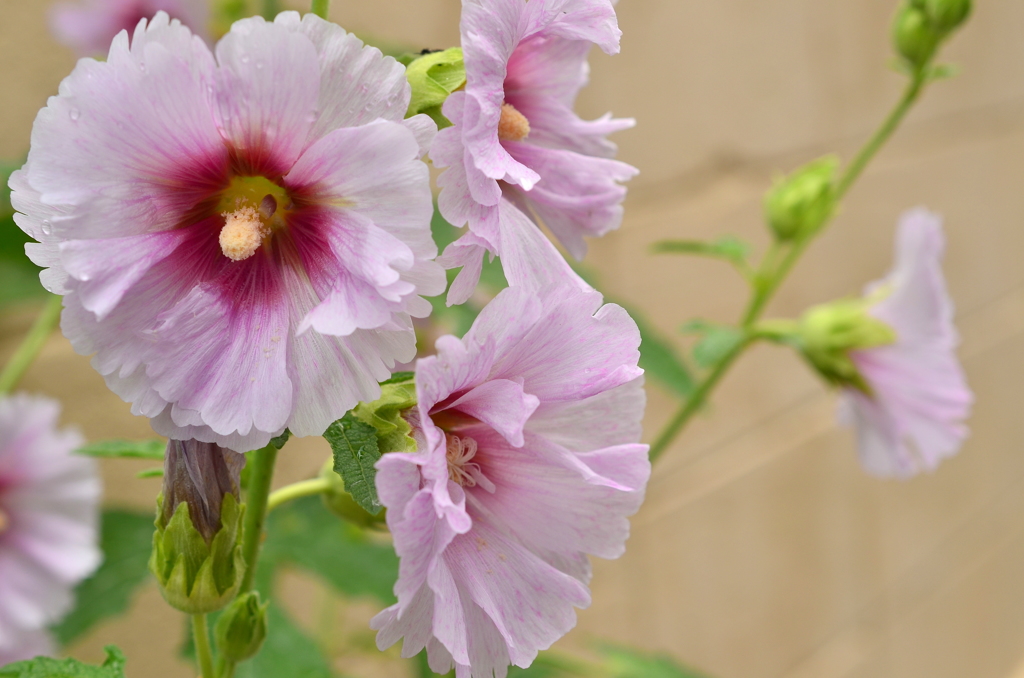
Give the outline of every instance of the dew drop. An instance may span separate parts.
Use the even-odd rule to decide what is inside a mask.
[[[257,70],[261,70],[265,67],[262,61],[257,61],[259,62],[256,62],[255,66]]]
[[[51,235],[53,231],[52,223],[48,220],[44,220],[41,224],[41,229],[44,235]]]
[[[72,108],[69,112],[69,116],[72,121],[77,121],[80,117],[80,111],[76,108]]]
[[[247,55],[242,55],[240,60],[243,64],[247,64],[250,62],[251,58]]]

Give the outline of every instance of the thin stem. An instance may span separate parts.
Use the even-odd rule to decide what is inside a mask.
[[[286,502],[294,500],[302,497],[315,495],[324,493],[330,489],[332,485],[329,479],[319,478],[299,482],[289,485],[271,493],[268,498],[267,509],[268,513]]]
[[[197,657],[199,661],[201,673],[201,678],[217,678],[214,669],[213,656],[210,643],[206,614],[196,614],[192,616],[192,625]]]
[[[0,373],[0,395],[4,395],[10,392],[17,384],[40,352],[47,340],[59,321],[62,304],[62,297],[55,295],[51,295],[28,333],[14,354]]]
[[[782,249],[776,242],[768,252],[759,270],[755,291],[739,324],[748,337],[722,357],[711,372],[705,377],[651,446],[650,457],[652,462],[659,458],[703,404],[733,363],[756,338],[753,329],[767,305],[815,236],[826,226],[827,221],[819,230],[794,243],[777,264]],[[843,198],[870,162],[895,131],[920,95],[927,80],[927,69],[922,69],[915,74],[897,105],[847,168],[836,186],[835,200],[836,204]]]
[[[252,462],[246,494],[246,506],[244,522],[242,552],[246,565],[246,569],[240,592],[244,593],[252,589],[253,585],[266,516],[271,483],[278,450],[272,443],[252,454]]]
[[[666,426],[655,442],[651,446],[649,455],[652,463],[660,457],[693,416],[703,405],[707,397],[725,374],[729,368],[749,344],[749,339],[740,343],[719,360],[715,367],[701,382],[697,388],[689,397],[675,416]]]
[[[329,10],[330,0],[312,0],[311,9],[311,13],[315,14],[323,19],[327,19]]]
[[[928,79],[927,74],[927,68],[923,68],[914,74],[901,99],[897,105],[880,127],[847,168],[837,185],[835,199],[837,203],[842,199],[873,158],[896,130],[910,109],[919,97]]]

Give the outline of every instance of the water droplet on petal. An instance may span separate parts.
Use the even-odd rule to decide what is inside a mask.
[[[242,55],[240,60],[243,64],[247,64],[250,62],[251,58],[247,55]]]
[[[48,220],[44,220],[41,224],[41,229],[44,235],[51,235],[53,230],[52,223]]]
[[[69,116],[72,121],[77,121],[80,117],[80,111],[76,108],[72,108],[69,112]]]
[[[261,70],[265,67],[262,61],[257,61],[259,62],[256,62],[255,66],[257,70]]]

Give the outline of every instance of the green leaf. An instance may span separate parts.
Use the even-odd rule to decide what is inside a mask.
[[[282,449],[288,441],[292,435],[289,429],[285,429],[285,431],[279,436],[271,439],[270,443],[278,450]]]
[[[391,545],[372,542],[363,531],[331,514],[317,497],[305,497],[282,506],[270,514],[267,541],[264,547],[259,570],[285,563],[290,564],[317,575],[340,592],[351,596],[370,595],[387,605],[395,601],[392,590],[398,574],[398,560]]]
[[[145,479],[159,477],[164,477],[164,468],[152,468],[150,469],[146,469],[141,471],[136,474],[136,478],[141,479]]]
[[[743,332],[731,326],[717,325],[698,320],[687,324],[683,328],[683,332],[695,332],[703,335],[701,339],[694,347],[693,354],[695,362],[700,366],[706,368],[715,365],[726,355],[743,342],[745,336]]]
[[[674,240],[660,241],[653,246],[653,253],[678,253],[719,258],[738,263],[745,263],[751,249],[750,244],[734,236],[726,236],[712,242],[688,240]]]
[[[67,659],[59,660],[43,657],[15,663],[0,669],[0,678],[124,678],[125,658],[122,652],[114,646],[106,646],[107,658],[100,667],[85,664],[73,659]]]
[[[666,655],[644,653],[634,650],[618,647],[606,647],[602,649],[606,658],[608,673],[612,678],[707,678],[707,676],[682,666]]]
[[[91,443],[77,450],[75,453],[86,456],[104,458],[125,458],[159,460],[163,460],[166,452],[167,441],[159,439],[140,441],[134,441],[119,439]]]
[[[361,421],[350,412],[330,426],[324,434],[333,451],[334,469],[343,479],[346,489],[365,510],[374,515],[378,514],[382,508],[375,486],[376,469],[373,464],[382,457],[379,450],[376,428]]]
[[[676,350],[653,326],[649,325],[643,316],[627,308],[630,315],[637,324],[641,337],[639,366],[645,370],[645,375],[659,382],[673,393],[683,398],[689,397],[695,387],[691,373]]]
[[[108,510],[103,513],[100,544],[105,560],[96,572],[76,588],[76,608],[52,629],[58,642],[65,646],[82,635],[100,621],[120,614],[128,609],[133,592],[146,579],[148,572],[147,563],[151,552],[154,527],[152,514],[145,514],[116,510]]]

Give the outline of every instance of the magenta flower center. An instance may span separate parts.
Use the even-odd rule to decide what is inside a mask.
[[[446,434],[447,448],[447,462],[450,479],[462,486],[475,487],[477,483],[476,477],[481,475],[480,465],[471,460],[476,456],[478,446],[475,440],[467,436],[458,436],[451,434]]]
[[[528,119],[512,105],[508,103],[504,103],[501,108],[501,113],[498,125],[498,139],[504,141],[521,141],[527,138],[530,132],[530,125]]]

